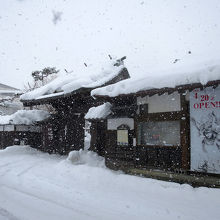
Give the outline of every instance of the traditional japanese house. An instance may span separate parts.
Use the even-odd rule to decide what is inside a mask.
[[[11,115],[1,116],[0,117],[0,149],[6,148],[7,146],[18,145],[29,145],[32,147],[37,148],[41,148],[42,141],[41,140],[41,128],[39,124],[39,122],[44,120],[48,118],[49,117],[49,113],[45,111],[39,110],[20,110],[15,113]]]
[[[21,100],[25,106],[34,106],[48,104],[53,107],[54,111],[49,120],[42,123],[42,150],[53,153],[65,154],[73,150],[78,150],[84,148],[84,131],[85,121],[84,117],[86,112],[93,106],[100,104],[99,101],[93,99],[90,94],[92,89],[112,84],[120,81],[129,78],[129,74],[123,62],[125,57],[117,60],[111,60],[106,66],[99,69],[94,69],[93,66],[86,65],[82,71],[77,74],[73,73],[59,76],[55,80],[40,88],[34,90],[21,96]]]
[[[107,118],[105,127],[106,131],[105,140],[102,140],[105,148],[100,150],[105,152],[106,162],[108,166],[116,168],[133,167],[145,168],[151,170],[167,170],[179,172],[193,172],[215,174],[220,174],[220,143],[219,145],[220,136],[220,66],[218,65],[199,67],[196,71],[191,71],[180,73],[166,74],[159,77],[155,74],[138,79],[128,79],[113,85],[93,90],[92,95],[101,101],[111,103],[111,113]],[[92,137],[92,142],[98,141],[96,137]],[[92,144],[99,147],[99,144]],[[101,123],[101,119],[100,121],[95,123]]]

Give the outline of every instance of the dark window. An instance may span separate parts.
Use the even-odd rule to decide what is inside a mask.
[[[169,146],[179,146],[180,144],[180,122],[178,121],[151,121],[147,122],[142,122],[138,123],[138,145],[150,145]]]

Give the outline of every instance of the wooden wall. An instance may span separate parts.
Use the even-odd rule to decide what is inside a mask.
[[[175,112],[153,113],[139,116],[137,115],[135,119],[136,123],[135,129],[136,131],[136,139],[138,139],[137,134],[137,122],[158,121],[176,121],[174,120],[180,121],[180,146],[174,146],[170,147],[166,146],[136,146],[136,150],[137,154],[136,157],[139,158],[136,162],[137,165],[140,166],[158,167],[166,169],[178,169],[189,170],[190,163],[189,154],[190,149],[189,132],[189,119],[188,104],[185,100],[184,96],[181,96],[181,111]]]
[[[107,121],[105,120],[97,121],[99,120],[92,120],[91,123],[90,131],[91,137],[90,148],[88,149],[97,153],[101,156],[105,156],[106,152],[106,144],[107,136],[106,138],[107,132]]]
[[[0,134],[0,149],[3,149],[9,146],[16,145],[20,145],[22,140],[23,142],[24,140],[25,145],[29,145],[32,147],[37,148],[41,148],[42,141],[41,140],[41,133],[37,132],[33,132],[25,131],[24,132],[18,131],[1,131]]]
[[[85,126],[84,114],[65,114],[61,113],[63,114],[57,114],[50,119],[50,120],[45,123],[42,124],[42,150],[46,152],[51,153],[68,154],[70,151],[75,150],[83,149],[84,147],[84,124]]]
[[[14,144],[15,137],[15,133],[14,131],[12,132],[5,132],[1,131],[0,134],[0,149],[3,149],[9,146],[15,145]]]
[[[108,166],[108,162],[115,163],[115,166],[117,166],[120,168],[122,166],[126,166],[124,167],[130,166],[134,166],[135,156],[136,152],[134,147],[133,146],[133,142],[134,132],[133,130],[129,130],[128,135],[128,139],[129,143],[128,146],[125,146],[117,145],[117,130],[108,130],[106,136],[106,151],[105,156],[107,164]]]
[[[189,116],[188,103],[185,99],[184,95],[180,94],[181,107],[181,111],[170,112],[138,114],[136,110],[138,106],[134,107],[134,98],[122,97],[114,98],[113,105],[113,113],[115,113],[114,118],[121,117],[133,117],[135,121],[135,126],[134,130],[129,130],[129,146],[123,146],[117,145],[117,130],[106,130],[106,143],[105,156],[107,164],[109,162],[114,163],[117,167],[123,166],[127,166],[140,167],[161,169],[172,170],[178,169],[185,170],[189,170],[190,166],[190,147],[189,124]],[[136,144],[136,146],[133,145],[133,138],[137,138],[135,139],[138,140],[137,133],[137,126],[139,122],[156,121],[174,121],[176,120],[180,121],[180,146],[143,146]],[[96,129],[95,135],[98,136],[98,130]],[[124,109],[130,107],[131,107],[128,111]]]

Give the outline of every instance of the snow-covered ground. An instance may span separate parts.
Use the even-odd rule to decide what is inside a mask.
[[[146,219],[155,220],[160,219],[167,220],[177,219],[212,220],[219,219],[220,213],[219,205],[220,203],[220,189],[198,188],[193,188],[188,185],[183,185],[127,175],[107,169],[104,164],[104,160],[93,153],[88,153],[83,151],[71,153],[68,158],[63,156],[51,155],[39,152],[26,146],[13,146],[0,151],[0,220],[49,220],[47,219],[60,220],[73,219],[77,220],[84,219],[94,219],[98,220],[109,219]]]

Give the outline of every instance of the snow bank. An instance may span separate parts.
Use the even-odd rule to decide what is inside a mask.
[[[167,182],[127,175],[101,167],[89,166],[88,163],[83,165],[74,165],[71,161],[67,161],[65,156],[51,155],[37,151],[31,148],[22,146],[13,146],[0,151],[0,219],[2,219],[2,210],[6,210],[11,216],[15,216],[17,219],[46,220],[50,219],[57,220],[68,220],[72,219],[83,220],[116,220],[121,219],[132,220],[136,219],[141,220],[151,219],[156,220],[175,220],[179,219],[184,220],[219,220],[220,210],[218,205],[220,201],[220,190],[202,187],[198,188],[193,188],[187,184],[179,185],[181,184]],[[80,159],[82,160],[82,155],[87,153],[81,151]]]
[[[49,117],[50,114],[46,111],[40,110],[20,110],[15,113],[11,115],[1,116],[0,117],[0,124],[21,124],[30,125],[34,123],[34,122],[41,121]]]
[[[116,62],[116,60],[110,60],[110,61],[106,63],[102,66],[98,68],[94,66],[88,66],[82,69],[80,73],[63,74],[61,72],[58,77],[44,86],[43,86],[32,91],[24,94],[21,96],[21,100],[31,100],[44,98],[52,96],[60,95],[70,93],[81,88],[92,88],[103,85],[105,83],[117,76],[124,67],[124,65],[118,66],[113,66]]]
[[[16,155],[20,155],[24,154],[27,155],[31,155],[35,154],[39,152],[40,154],[40,152],[33,148],[32,148],[29,146],[13,145],[15,146],[9,146],[6,148],[2,150],[0,150],[0,155],[9,155],[11,154],[15,156]]]
[[[180,69],[174,69],[163,71],[159,71],[146,74],[146,76],[139,78],[132,78],[121,81],[115,84],[100,88],[92,90],[91,94],[92,96],[99,95],[106,95],[112,97],[118,96],[118,95],[122,94],[137,93],[135,92],[151,89],[168,87],[173,88],[177,86],[182,85],[194,83],[200,83],[204,85],[209,81],[218,80],[220,79],[220,61],[216,62],[206,63],[187,67],[183,67]]]
[[[78,151],[71,151],[69,154],[67,158],[67,162],[68,161],[76,165],[81,164],[85,164],[89,166],[100,167],[105,167],[105,161],[103,157],[97,155],[99,154],[96,153],[91,151],[83,150],[82,149]]]
[[[99,106],[90,108],[86,115],[85,114],[85,119],[103,119],[107,117],[107,116],[111,114],[111,107],[112,105],[108,102],[106,103],[105,103]]]

